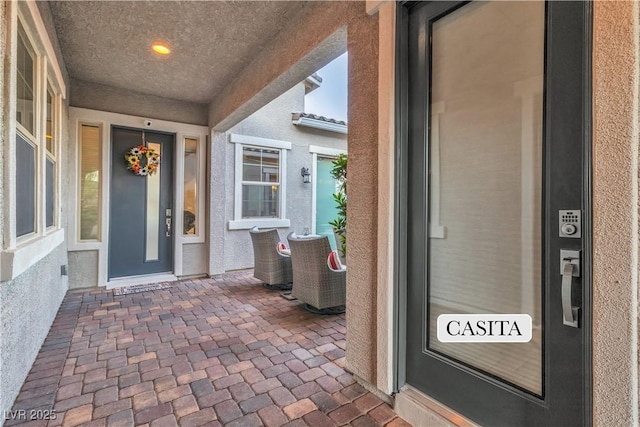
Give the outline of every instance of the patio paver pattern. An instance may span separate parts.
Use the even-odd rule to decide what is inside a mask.
[[[277,292],[264,289],[248,270],[217,277],[176,282],[168,289],[118,296],[107,290],[72,291],[67,294],[49,333],[14,405],[13,414],[25,409],[27,417],[36,414],[41,417],[53,408],[56,420],[7,420],[4,425],[71,426],[220,426],[327,426],[338,425],[399,427],[408,425],[387,404],[355,382],[352,376],[344,370],[345,352],[345,315],[322,316],[309,313],[298,302],[284,300]]]

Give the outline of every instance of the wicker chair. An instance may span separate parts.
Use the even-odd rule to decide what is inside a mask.
[[[280,241],[279,235],[276,229],[259,230],[254,226],[250,231],[254,254],[254,277],[264,282],[264,286],[269,289],[286,290],[291,289],[292,275],[292,267],[291,258],[281,255],[277,251],[277,245]]]
[[[331,250],[327,236],[313,237],[297,237],[292,233],[287,236],[290,247],[293,271],[293,281],[292,296],[305,303],[308,310],[319,314],[336,314],[345,312],[346,294],[346,271],[332,271],[327,264],[327,258]]]

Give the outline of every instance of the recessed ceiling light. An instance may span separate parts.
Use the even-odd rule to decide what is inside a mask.
[[[170,53],[170,49],[169,48],[165,43],[157,42],[152,45],[152,49],[157,53],[162,55],[166,55]]]

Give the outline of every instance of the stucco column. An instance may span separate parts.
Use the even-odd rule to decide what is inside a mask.
[[[5,84],[9,79],[5,79],[5,63],[7,63],[7,56],[11,51],[7,37],[6,38],[9,17],[8,14],[8,7],[6,2],[0,3],[0,147],[5,147],[8,145],[6,142],[8,138],[8,98],[8,88]],[[4,218],[8,216],[4,209],[6,205],[4,202],[5,197],[0,197],[0,212],[4,213],[0,217],[0,246],[4,245],[3,241],[4,231]],[[0,150],[0,186],[4,187],[3,169],[4,161],[4,152],[6,148]],[[3,189],[0,192],[3,196],[6,194]]]
[[[362,14],[348,24],[348,110],[349,120],[348,153],[347,264],[349,269],[347,276],[347,310],[346,314],[347,344],[346,367],[353,373],[371,384],[376,384],[376,369],[377,267],[378,155],[378,15],[370,16],[365,13],[365,3],[361,2]]]
[[[379,22],[378,106],[379,118],[378,175],[378,222],[377,317],[377,387],[389,395],[393,390],[393,332],[394,250],[394,209],[395,139],[395,54],[396,32],[396,2],[386,2],[377,6]]]
[[[593,263],[593,365],[594,379],[593,402],[593,418],[595,426],[625,426],[638,425],[638,230],[638,116],[639,32],[640,6],[639,2],[605,2],[595,1],[594,5],[593,92],[594,101],[593,176],[594,246]]]
[[[207,167],[209,171],[208,199],[209,215],[209,267],[208,274],[215,275],[224,273],[224,233],[226,228],[225,219],[226,191],[225,187],[226,177],[226,154],[228,138],[226,132],[220,132],[212,131],[210,139],[211,142],[208,148],[208,162]]]

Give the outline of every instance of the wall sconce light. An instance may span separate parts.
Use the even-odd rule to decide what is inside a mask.
[[[311,178],[310,173],[308,168],[302,167],[301,170],[301,175],[303,179],[303,183],[309,183],[311,182]]]

